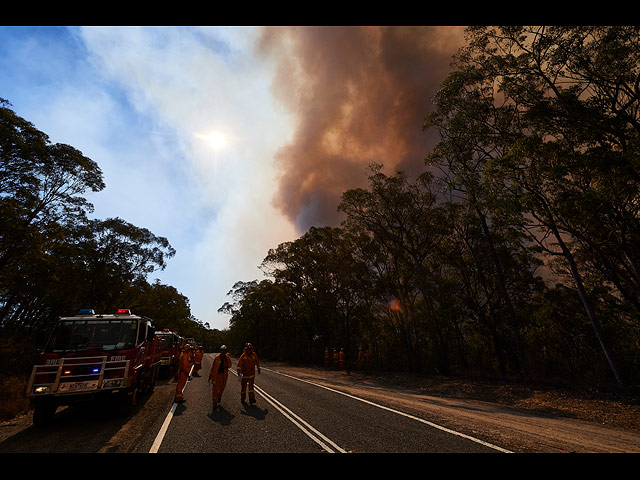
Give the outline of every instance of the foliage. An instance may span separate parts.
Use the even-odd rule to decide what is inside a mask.
[[[165,268],[167,260],[176,254],[167,239],[118,218],[90,220],[87,216],[94,208],[83,196],[87,191],[99,192],[105,187],[100,169],[96,163],[69,145],[51,144],[47,136],[12,111],[8,101],[0,98],[0,336],[2,343],[0,351],[1,378],[28,374],[37,356],[38,349],[47,341],[50,330],[59,316],[72,315],[81,308],[91,308],[100,313],[114,312],[118,308],[130,308],[135,313],[151,317],[157,328],[170,328],[217,349],[222,342],[222,332],[212,331],[191,315],[188,300],[173,287],[159,283],[149,284],[146,277],[156,270]]]
[[[401,171],[387,177],[381,165],[370,165],[369,187],[345,191],[339,208],[347,216],[340,228],[314,227],[295,241],[285,243],[270,251],[262,266],[273,280],[243,284],[234,293],[231,334],[263,340],[262,349],[275,357],[321,363],[323,347],[344,346],[353,361],[359,346],[372,349],[376,366],[449,375],[461,374],[592,383],[614,383],[618,388],[638,382],[637,356],[640,297],[639,237],[640,29],[632,26],[562,27],[469,27],[466,44],[456,56],[453,70],[442,84],[422,128],[438,131],[441,140],[426,157],[424,174],[412,180]],[[281,348],[281,337],[287,338],[287,351]]]

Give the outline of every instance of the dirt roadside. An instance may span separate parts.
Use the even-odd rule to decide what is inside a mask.
[[[391,408],[396,408],[447,428],[458,431],[517,453],[640,453],[640,399],[632,396],[621,396],[611,392],[594,391],[584,392],[553,388],[531,387],[516,383],[471,381],[461,379],[427,378],[409,374],[347,372],[321,368],[290,366],[278,363],[267,363],[264,367],[339,390]]]

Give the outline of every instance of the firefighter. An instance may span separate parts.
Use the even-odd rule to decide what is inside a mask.
[[[330,359],[330,355],[328,347],[326,347],[325,350],[324,358],[325,368],[328,368]]]
[[[200,346],[194,353],[193,360],[194,365],[193,374],[194,377],[200,377],[199,373],[198,373],[201,368],[201,364],[203,356],[203,347]]]
[[[225,388],[228,376],[228,368],[232,367],[232,362],[230,358],[227,354],[227,347],[223,344],[220,348],[220,352],[214,359],[209,375],[209,381],[212,385],[212,400],[213,408],[216,408],[221,399],[222,394]]]
[[[337,369],[339,365],[339,353],[337,349],[335,347],[333,350],[333,367]]]
[[[344,348],[341,348],[339,354],[339,356],[340,368],[343,369],[345,368],[346,359],[346,355],[344,351]]]
[[[178,380],[176,388],[175,397],[174,401],[178,403],[184,402],[183,391],[189,378],[192,365],[191,358],[191,346],[187,344],[182,347],[184,348],[180,356],[178,366]]]
[[[256,368],[259,375],[261,373],[259,361],[257,355],[254,351],[251,343],[247,343],[242,354],[238,360],[237,369],[238,373],[242,375],[241,384],[241,402],[245,404],[245,399],[248,391],[248,393],[250,404],[256,403],[254,387]]]

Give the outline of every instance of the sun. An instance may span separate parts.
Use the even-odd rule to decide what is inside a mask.
[[[209,144],[212,147],[217,149],[225,146],[226,144],[226,139],[222,133],[218,132],[213,132],[206,136],[206,140]]]
[[[227,143],[226,137],[219,131],[215,131],[207,134],[196,134],[197,137],[203,140],[211,147],[217,150],[225,146]]]

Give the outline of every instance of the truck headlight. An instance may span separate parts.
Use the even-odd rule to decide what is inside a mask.
[[[34,388],[34,393],[38,394],[47,393],[49,392],[50,388],[49,386],[41,386]]]

